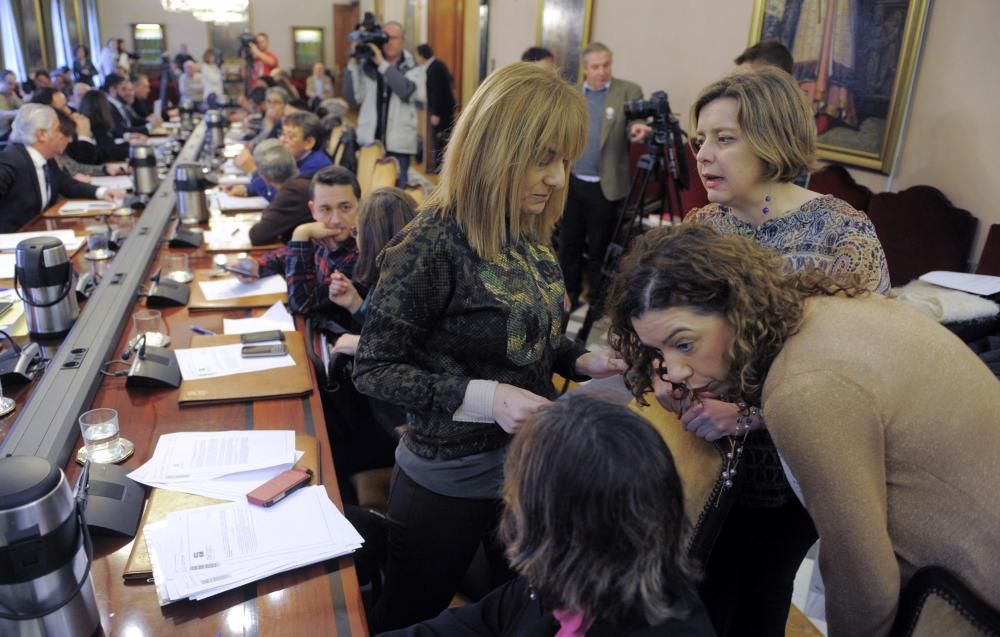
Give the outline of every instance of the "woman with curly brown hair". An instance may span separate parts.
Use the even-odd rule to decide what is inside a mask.
[[[699,173],[711,203],[690,213],[685,222],[708,225],[722,233],[747,237],[785,257],[780,267],[791,272],[815,266],[828,274],[855,273],[866,290],[886,292],[890,284],[884,252],[868,216],[839,199],[797,186],[793,181],[810,170],[816,155],[816,136],[814,118],[798,86],[786,72],[774,68],[732,74],[704,88],[691,111]],[[747,423],[752,430],[743,451],[743,470],[734,503],[706,565],[702,594],[720,637],[783,637],[796,571],[816,538],[815,529],[785,480],[779,460],[759,413],[753,412]],[[680,418],[685,428],[710,442],[742,433],[738,407],[707,393]],[[677,411],[681,404],[668,398],[663,405]]]
[[[920,566],[940,565],[954,573],[991,605],[1000,607],[1000,492],[995,487],[1000,475],[995,458],[1000,445],[1000,384],[973,352],[946,329],[899,302],[865,292],[856,275],[832,278],[817,270],[785,275],[781,257],[746,238],[722,235],[704,226],[686,224],[652,231],[638,241],[625,260],[611,292],[612,344],[631,366],[627,385],[641,403],[657,377],[698,402],[706,395],[727,397],[743,405],[739,423],[742,432],[758,406],[792,485],[813,520],[820,537],[819,565],[826,585],[826,615],[832,637],[886,635],[892,623],[901,587]]]

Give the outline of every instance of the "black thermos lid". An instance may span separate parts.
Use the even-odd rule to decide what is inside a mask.
[[[8,456],[0,459],[0,510],[13,509],[36,501],[54,489],[59,484],[60,474],[59,469],[46,459],[33,456]]]

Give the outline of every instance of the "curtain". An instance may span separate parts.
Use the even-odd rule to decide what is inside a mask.
[[[88,38],[88,47],[90,50],[91,60],[99,67],[98,61],[100,60],[102,45],[97,9],[96,4],[96,0],[84,0],[83,4],[86,17],[86,23]]]
[[[52,34],[56,60],[55,66],[67,66],[72,67],[73,59],[73,51],[68,31],[63,2],[62,0],[51,0]]]
[[[27,77],[27,72],[22,50],[20,37],[18,30],[17,22],[11,0],[0,0],[0,43],[2,43],[2,49],[4,64],[7,69],[14,71],[20,81]]]

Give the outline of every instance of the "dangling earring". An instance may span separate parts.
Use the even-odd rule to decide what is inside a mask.
[[[764,205],[761,212],[766,216],[770,211],[769,205],[772,200],[770,192],[770,188],[769,191],[765,196],[764,201]]]

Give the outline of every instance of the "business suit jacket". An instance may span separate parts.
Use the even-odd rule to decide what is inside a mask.
[[[49,201],[43,203],[40,199],[40,189],[36,169],[24,144],[12,143],[0,154],[0,233],[7,233],[16,231],[44,209],[49,207],[61,197],[76,198],[96,198],[97,187],[74,180],[63,171],[54,160],[48,160],[51,195]]]
[[[453,77],[447,66],[441,61],[435,58],[428,66],[426,70],[426,88],[428,112],[439,117],[441,121],[440,127],[446,128],[452,124],[456,103],[453,91]]]
[[[602,192],[608,201],[618,201],[626,196],[630,183],[628,171],[629,159],[629,143],[628,135],[629,121],[625,118],[624,103],[643,98],[642,88],[634,83],[613,77],[605,103],[605,114],[602,118],[600,167]],[[611,109],[611,118],[607,117],[608,109]]]
[[[148,130],[144,122],[138,125],[134,124],[131,120],[122,114],[114,104],[110,104],[110,108],[112,116],[112,127],[111,132],[114,138],[122,137],[127,132],[148,134]],[[125,106],[123,101],[123,107]]]
[[[313,221],[309,206],[311,178],[298,176],[292,178],[283,184],[269,205],[263,212],[260,219],[248,232],[252,245],[264,245],[272,243],[285,243],[289,241],[294,230],[299,225]]]

